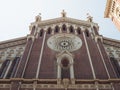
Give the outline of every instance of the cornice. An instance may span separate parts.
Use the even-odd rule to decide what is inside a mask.
[[[10,79],[0,79],[0,83],[3,82],[10,82],[15,81],[28,82],[34,82],[34,81],[46,83],[47,81],[52,82],[54,81],[55,82],[59,79],[31,79],[17,78],[12,78]],[[110,82],[119,82],[120,84],[120,79],[118,78],[112,78],[110,79],[75,79],[76,82],[81,82],[85,83],[94,82],[99,82],[103,83]]]
[[[46,20],[45,20],[38,22],[34,22],[30,24],[32,25],[36,25],[37,23],[39,27],[42,26],[50,25],[51,24],[62,23],[62,22],[66,23],[70,23],[74,24],[81,25],[85,26],[90,27],[91,23],[98,25],[96,24],[98,23],[89,22],[84,20],[80,20],[67,17],[59,17],[61,18],[57,18]]]
[[[120,48],[120,40],[111,39],[109,38],[103,37],[103,43],[109,45],[113,46],[118,47]]]
[[[62,89],[68,89],[66,88],[71,89],[96,89],[96,87],[100,89],[112,89],[112,86],[111,85],[116,83],[120,83],[120,79],[105,79],[101,80],[99,79],[91,80],[85,79],[87,80],[79,80],[81,79],[75,80],[76,82],[75,84],[71,84],[69,80],[70,79],[65,79],[67,80],[63,79],[63,81],[59,84],[57,83],[57,79],[52,79],[54,80],[50,79],[46,79],[48,80],[42,79],[23,79],[17,78],[19,79],[0,79],[0,88],[5,88],[3,89],[8,88],[12,87],[11,86],[14,82],[18,84],[21,88],[22,90],[22,88],[26,89],[31,88],[48,89],[48,88],[51,89],[59,89],[57,88]],[[65,81],[68,80],[68,82]]]
[[[21,37],[19,38],[13,39],[5,41],[0,42],[0,49],[2,49],[14,46],[19,45],[25,44],[27,40],[27,37]]]

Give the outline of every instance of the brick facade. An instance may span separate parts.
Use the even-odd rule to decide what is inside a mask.
[[[120,84],[120,80],[119,78],[120,74],[119,70],[120,66],[119,62],[115,62],[110,60],[116,60],[116,57],[111,57],[114,59],[111,59],[106,51],[105,44],[109,43],[107,40],[98,33],[98,24],[91,21],[92,20],[84,21],[78,20],[66,17],[64,14],[63,17],[57,18],[55,19],[42,21],[37,19],[37,21],[33,22],[30,26],[31,33],[27,36],[26,41],[24,52],[22,55],[15,59],[10,61],[11,65],[5,66],[3,60],[1,60],[1,65],[0,72],[1,70],[0,76],[3,75],[3,76],[0,80],[0,90],[119,90],[120,87],[119,82]],[[51,38],[52,42],[48,42],[51,37],[55,38]],[[6,71],[1,67],[6,67]],[[120,44],[120,42],[116,41],[115,43]],[[49,46],[49,44],[53,44],[53,46]],[[120,50],[116,53],[120,54]],[[58,27],[58,30],[56,30],[56,27]],[[118,55],[117,59],[120,58]],[[80,31],[76,31],[78,30],[78,27]],[[19,61],[14,61],[14,60],[18,60]],[[115,63],[117,63],[117,67],[116,65]],[[39,17],[41,16],[36,16]],[[2,45],[4,44],[3,42]],[[5,49],[0,49],[3,50]]]

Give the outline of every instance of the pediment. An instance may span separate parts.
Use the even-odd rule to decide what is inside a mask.
[[[72,55],[69,51],[65,50],[56,55],[57,59],[58,58],[64,55],[68,55],[72,57],[74,57],[73,54]]]

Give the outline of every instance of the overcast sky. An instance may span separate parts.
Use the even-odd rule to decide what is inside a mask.
[[[98,23],[100,27],[100,31],[99,29],[100,34],[106,37],[107,37],[120,40],[120,33],[116,28],[110,19],[108,19],[104,18],[104,14],[106,2],[108,0],[2,0],[0,3],[0,41],[2,41],[17,38],[25,36],[28,34],[29,34],[29,27],[30,23],[34,21],[35,16],[41,13],[42,19],[43,20],[59,17],[61,16],[60,14],[63,9],[67,12],[67,16],[73,18],[77,19],[86,20],[86,13],[89,13],[93,18],[95,23]]]

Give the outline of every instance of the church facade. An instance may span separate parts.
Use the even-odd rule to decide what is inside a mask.
[[[107,0],[107,2],[105,12],[104,14],[105,18],[110,18],[113,22],[119,31],[120,31],[120,0]]]
[[[6,41],[0,42],[0,90],[119,90],[120,88],[120,41],[111,39],[104,37],[98,33],[99,27],[97,23],[94,23],[90,15],[85,22],[85,20],[79,20],[67,17],[64,11],[62,13],[62,17],[57,18],[48,20],[41,20],[41,16],[36,16],[35,22],[31,23],[30,28],[30,34],[25,37],[23,37]]]

